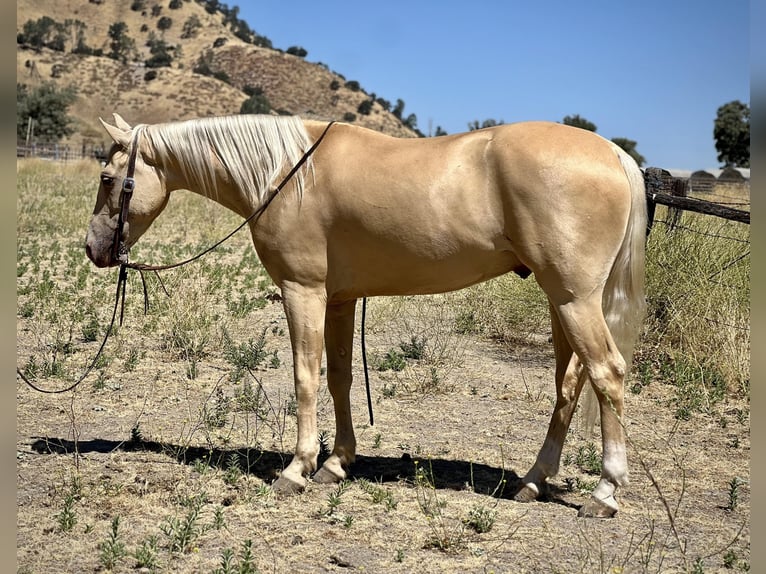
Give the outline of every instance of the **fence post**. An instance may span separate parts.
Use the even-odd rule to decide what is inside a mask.
[[[688,197],[688,191],[689,185],[687,179],[674,178],[672,181],[671,195],[675,197]],[[669,231],[673,231],[680,220],[683,210],[679,207],[668,206],[668,221],[667,226]]]

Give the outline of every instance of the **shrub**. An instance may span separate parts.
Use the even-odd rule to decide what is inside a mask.
[[[370,115],[372,108],[372,100],[365,100],[360,103],[357,109],[358,113],[365,115]]]
[[[181,38],[186,39],[196,37],[199,30],[202,26],[201,22],[198,16],[192,14],[184,23],[182,29]]]
[[[287,54],[293,55],[301,58],[305,58],[308,54],[307,50],[302,47],[298,46],[291,46],[286,50]]]
[[[267,97],[261,93],[259,94],[254,94],[242,103],[239,114],[268,114],[271,110],[271,105]]]

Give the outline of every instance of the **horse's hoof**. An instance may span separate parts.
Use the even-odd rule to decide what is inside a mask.
[[[539,493],[535,487],[528,485],[524,485],[514,496],[514,500],[518,502],[526,503],[535,501],[538,497]]]
[[[326,468],[326,466],[322,466],[312,477],[313,481],[322,484],[332,484],[341,482],[344,478],[338,476],[334,473]]]
[[[612,506],[601,500],[593,497],[591,497],[579,510],[578,515],[579,517],[592,518],[613,518],[617,512],[616,506]],[[611,501],[615,501],[612,497]]]
[[[272,491],[279,495],[291,495],[298,494],[304,491],[306,486],[306,482],[300,483],[292,480],[281,475],[272,485]]]

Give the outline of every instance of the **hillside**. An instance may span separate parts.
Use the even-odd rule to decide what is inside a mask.
[[[97,144],[106,139],[97,119],[117,111],[132,123],[172,121],[204,116],[239,113],[241,105],[254,93],[261,93],[268,101],[272,113],[295,114],[310,118],[348,120],[354,115],[353,123],[398,136],[418,135],[390,111],[390,107],[323,65],[311,63],[301,57],[270,48],[268,39],[257,34],[237,17],[238,10],[212,0],[19,0],[17,4],[17,82],[33,87],[51,81],[61,87],[74,86],[78,98],[69,110],[76,132],[64,142],[76,145]],[[124,23],[123,60],[114,58],[114,24]],[[366,101],[369,114],[360,113],[359,106]],[[157,62],[170,64],[156,67]]]

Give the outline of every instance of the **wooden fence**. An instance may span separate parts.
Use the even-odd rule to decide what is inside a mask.
[[[681,210],[685,210],[719,217],[743,223],[750,224],[750,212],[723,205],[719,203],[688,197],[689,180],[687,179],[673,177],[668,171],[659,168],[651,167],[645,170],[644,174],[649,212],[649,228],[651,229],[656,204],[666,205],[671,208],[670,221],[677,220]]]

